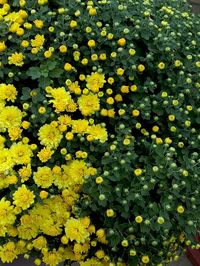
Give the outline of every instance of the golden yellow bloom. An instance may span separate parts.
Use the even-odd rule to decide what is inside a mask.
[[[138,66],[138,71],[140,72],[144,72],[145,68],[145,66],[141,64],[139,65]]]
[[[24,210],[28,209],[34,202],[35,195],[34,194],[31,190],[27,189],[27,187],[23,184],[22,186],[17,189],[17,190],[13,195],[13,203],[18,207],[22,208]]]
[[[89,126],[88,129],[87,133],[91,135],[95,140],[99,140],[101,143],[105,143],[106,142],[108,138],[108,134],[106,129],[102,127],[100,126],[102,125],[91,125],[93,126]]]
[[[142,224],[143,220],[142,216],[137,216],[135,219],[136,223],[140,224],[141,222]]]
[[[10,151],[9,150],[4,148],[5,149],[1,149],[0,154],[0,172],[3,173],[8,170],[12,170],[11,169],[14,165],[14,163],[10,154]]]
[[[8,58],[8,62],[9,64],[13,64],[17,66],[23,66],[24,62],[23,60],[24,58],[23,52],[22,54],[21,52],[19,53],[16,52],[14,53],[10,56]]]
[[[37,155],[41,162],[46,162],[50,159],[54,152],[54,151],[51,150],[51,149],[44,147],[46,148],[43,148],[40,152],[39,151]]]
[[[88,116],[93,114],[100,109],[100,105],[98,96],[95,94],[89,93],[91,94],[85,95],[81,95],[78,99],[79,110],[80,110],[83,116]]]
[[[73,21],[70,21],[70,27],[72,28],[76,28],[78,24],[77,23],[75,20],[71,20]]]
[[[158,64],[158,68],[161,70],[163,70],[165,67],[165,63],[161,62]]]
[[[37,34],[34,39],[31,39],[31,43],[32,47],[41,48],[44,44],[45,40],[44,35]]]
[[[95,40],[89,40],[88,42],[88,46],[91,48],[95,47],[96,43]]]
[[[120,38],[122,39],[119,39],[117,43],[118,43],[119,46],[125,46],[126,42],[126,39],[124,38]]]
[[[3,226],[10,225],[14,224],[16,218],[14,212],[14,207],[10,204],[12,203],[4,198],[1,198],[0,203],[0,215],[1,219],[0,220],[0,226]]]
[[[67,52],[67,48],[66,45],[62,45],[59,47],[59,51],[62,53],[66,53]]]
[[[120,68],[118,68],[117,71],[117,75],[122,76],[123,76],[123,75],[125,71],[124,69]]]
[[[66,63],[64,66],[64,69],[69,72],[70,71],[72,70],[72,65],[70,63]]]
[[[87,239],[89,236],[89,234],[85,227],[81,221],[81,220],[73,218],[69,218],[65,225],[65,233],[68,238],[72,241],[74,241],[74,240],[78,243],[84,243]]]
[[[34,20],[34,23],[36,27],[40,29],[41,28],[43,28],[44,24],[45,23],[41,20],[38,19]]]
[[[106,212],[107,217],[113,217],[115,213],[113,210],[114,209],[108,209]]]
[[[7,46],[6,47],[5,42],[0,42],[0,53],[4,52],[6,50]]]
[[[145,265],[146,264],[150,262],[149,256],[142,256],[142,261]]]
[[[54,178],[52,174],[52,172],[50,168],[46,166],[42,167],[39,167],[37,170],[37,172],[35,172],[33,178],[36,184],[41,187],[43,188],[47,188],[51,186],[54,180]]]
[[[6,85],[7,84],[0,84],[0,100],[5,100],[14,102],[16,99],[18,93],[17,90],[14,85],[10,84]]]
[[[9,136],[12,141],[19,140],[17,139],[21,138],[22,129],[19,127],[12,127],[8,129]]]
[[[44,236],[40,236],[38,237],[34,240],[32,241],[33,245],[33,247],[39,250],[42,250],[43,247],[44,249],[47,245],[47,241],[45,237]]]
[[[137,176],[141,176],[142,174],[142,169],[139,168],[134,170],[134,174]]]
[[[59,145],[62,138],[63,137],[61,132],[60,132],[58,128],[51,124],[46,124],[40,128],[38,133],[39,139],[41,144],[49,148],[50,149],[56,149]]]
[[[136,109],[132,111],[132,115],[135,117],[138,117],[140,115],[140,111]]]
[[[7,243],[2,246],[0,246],[0,257],[3,263],[11,263],[16,259],[18,255],[16,247],[14,242],[9,242]]]
[[[181,205],[177,207],[177,211],[179,214],[183,214],[185,210],[183,206],[182,207]]]
[[[94,8],[90,8],[89,10],[89,14],[92,16],[96,15],[97,14],[97,10]]]
[[[104,88],[103,87],[106,82],[104,74],[101,74],[97,72],[93,72],[93,73],[90,74],[92,75],[87,75],[86,82],[87,84],[86,85],[88,89],[95,93],[99,91],[100,88]]]
[[[23,144],[22,142],[18,142],[13,144],[10,149],[11,155],[15,164],[29,164],[31,160],[32,154],[33,156],[32,151],[29,145],[27,144]]]

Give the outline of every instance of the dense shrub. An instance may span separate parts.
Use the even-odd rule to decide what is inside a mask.
[[[68,262],[79,261],[81,266],[115,265],[160,265],[177,259],[187,246],[200,247],[195,241],[195,236],[199,230],[200,218],[198,210],[200,206],[199,152],[200,96],[200,18],[191,14],[190,7],[186,1],[164,0],[127,1],[117,0],[86,1],[46,0],[0,0],[0,152],[0,256],[2,263],[11,262],[23,253],[25,258],[34,257],[36,264],[56,265],[64,261]]]

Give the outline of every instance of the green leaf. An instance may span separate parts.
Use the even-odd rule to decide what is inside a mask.
[[[40,78],[42,73],[41,72],[40,68],[38,67],[30,67],[28,71],[27,72],[28,77],[29,76],[34,80]]]

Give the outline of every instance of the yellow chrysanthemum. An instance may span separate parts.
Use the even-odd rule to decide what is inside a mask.
[[[108,138],[108,134],[105,128],[104,128],[99,125],[93,125],[89,127],[87,133],[91,135],[95,140],[99,140],[102,143],[106,142]]]
[[[79,110],[81,111],[82,115],[87,116],[94,114],[97,110],[98,112],[100,108],[99,100],[98,96],[95,94],[89,93],[91,94],[85,95],[81,95],[78,99]]]
[[[23,66],[24,63],[23,58],[24,60],[24,56],[21,52],[19,53],[16,52],[14,53],[10,56],[8,58],[8,62],[9,64],[13,64],[17,66]]]
[[[18,172],[21,178],[21,181],[22,183],[28,180],[31,175],[32,171],[30,163],[29,165],[25,166],[20,169],[19,170]]]
[[[57,265],[62,262],[63,258],[61,254],[57,251],[55,249],[52,251],[48,251],[43,253],[43,257],[42,260],[46,265],[53,266]]]
[[[64,86],[59,88],[53,89],[50,90],[49,94],[47,94],[47,97],[51,97],[55,99],[48,101],[51,103],[53,103],[53,107],[57,110],[54,111],[58,113],[66,111],[70,111],[70,106],[73,102],[75,104],[71,97],[70,92],[65,90]]]
[[[24,185],[22,185],[22,186],[18,188],[16,192],[13,194],[13,198],[14,202],[13,203],[18,207],[22,208],[24,210],[28,209],[34,202],[35,195],[34,194],[31,190],[27,189],[28,188]]]
[[[36,184],[41,187],[43,188],[47,188],[51,186],[53,182],[54,179],[52,173],[51,169],[49,167],[45,166],[46,167],[40,167],[36,170],[38,171],[34,173],[34,177],[33,177]]]
[[[39,138],[41,144],[49,148],[50,149],[56,149],[59,145],[62,138],[63,137],[62,134],[56,126],[51,124],[45,124],[45,125],[41,127],[38,134]]]
[[[14,163],[10,154],[10,151],[7,149],[1,149],[0,152],[0,173],[4,173],[6,171],[11,169],[14,165]]]
[[[19,127],[21,125],[22,117],[22,113],[17,107],[13,106],[5,106],[0,112],[0,128],[6,128],[15,127]]]
[[[10,204],[12,203],[4,198],[3,197],[0,201],[0,224],[1,226],[10,225],[14,224],[16,218],[14,212],[14,207]]]
[[[47,245],[47,241],[45,237],[44,236],[40,236],[34,240],[33,240],[32,244],[33,243],[34,248],[39,249],[37,250],[41,250],[41,249],[46,247]]]
[[[45,40],[44,35],[37,34],[34,39],[31,40],[31,43],[32,47],[41,48],[44,44]]]
[[[37,155],[41,162],[47,162],[51,157],[53,154],[55,152],[50,149],[48,148],[43,148]]]
[[[19,139],[20,138],[21,138],[22,129],[19,127],[12,127],[8,129],[8,133],[11,141],[15,141]]]
[[[89,126],[89,122],[87,120],[81,119],[77,119],[79,120],[73,120],[72,123],[72,132],[75,133],[85,134],[87,131]]]
[[[12,263],[14,259],[16,259],[18,254],[17,251],[16,246],[14,242],[9,242],[7,243],[2,246],[0,246],[0,257],[3,263]]]
[[[104,266],[105,264],[101,262],[97,259],[95,258],[90,258],[92,259],[88,259],[84,262],[79,262],[80,266]]]
[[[78,243],[84,243],[89,236],[89,234],[85,227],[81,221],[81,220],[76,219],[74,218],[70,218],[65,225],[65,231],[67,238],[68,238],[72,241],[76,241]]]
[[[99,91],[100,88],[103,88],[104,84],[105,83],[106,83],[105,77],[104,74],[101,74],[97,72],[93,72],[92,74],[87,76],[86,81],[87,85],[86,83],[87,88],[91,90],[91,91],[95,93]]]
[[[15,164],[29,164],[31,162],[32,152],[32,151],[29,145],[28,144],[24,144],[21,142],[17,142],[19,143],[15,143],[11,146],[10,153],[11,151],[11,155]]]
[[[10,84],[6,85],[7,84],[0,84],[0,100],[5,100],[14,102],[16,99],[17,94],[17,90],[14,85]]]
[[[28,240],[35,238],[38,235],[39,229],[38,225],[35,219],[29,215],[26,214],[21,217],[20,222],[21,222],[19,226],[17,227],[18,233],[19,238],[23,239]]]

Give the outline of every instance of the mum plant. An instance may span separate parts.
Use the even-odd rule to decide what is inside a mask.
[[[119,265],[154,265],[161,266],[173,260],[177,260],[186,247],[199,248],[199,244],[195,243],[195,235],[199,232],[200,218],[199,214],[200,200],[199,157],[200,91],[200,18],[192,15],[190,6],[186,1],[164,0],[137,0],[98,0],[89,1],[81,0],[12,0],[0,0],[0,190],[0,258],[3,263],[12,263],[21,253],[26,258],[33,257],[35,264],[56,265],[62,262],[69,263],[77,260],[81,266]]]

